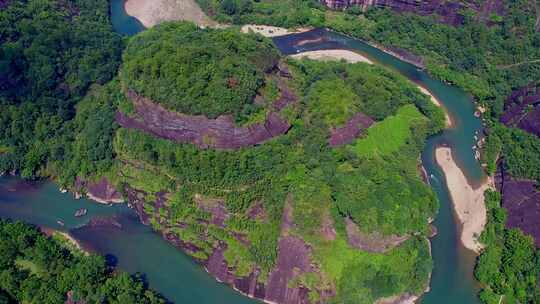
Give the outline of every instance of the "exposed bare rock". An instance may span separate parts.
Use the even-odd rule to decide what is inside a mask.
[[[126,193],[128,202],[128,206],[134,209],[138,216],[140,221],[145,225],[149,225],[151,216],[145,212],[144,207],[144,203],[145,203],[144,199],[145,193],[136,189],[132,188],[125,184],[124,189]]]
[[[221,227],[225,227],[225,221],[230,217],[230,213],[228,211],[225,206],[225,202],[221,199],[212,198],[204,197],[199,194],[194,195],[194,200],[197,204],[199,208],[205,211],[210,213],[212,216],[211,223]]]
[[[521,229],[525,233],[531,235],[535,240],[536,246],[540,248],[540,193],[536,181],[524,179],[517,179],[505,173],[502,164],[499,164],[498,176],[496,184],[497,188],[502,193],[502,206],[508,211],[508,218],[506,224],[508,227]]]
[[[117,190],[112,184],[110,184],[106,177],[102,177],[98,182],[94,183],[87,183],[86,187],[87,189],[87,194],[89,198],[98,202],[106,204],[111,203],[123,203],[124,201],[121,194]]]
[[[144,97],[140,96],[133,91],[128,90],[127,95],[132,101],[135,107],[135,115],[130,117],[120,112],[116,114],[116,120],[122,127],[142,130],[158,137],[184,143],[192,143],[201,148],[234,149],[260,144],[275,137],[286,133],[290,129],[290,124],[275,112],[270,112],[263,123],[258,123],[245,127],[237,127],[230,116],[221,116],[215,119],[209,119],[202,115],[192,116],[168,111],[161,106]],[[288,95],[282,98],[286,98],[288,102],[292,102],[292,97]],[[284,96],[289,92],[283,92]]]
[[[425,63],[422,57],[412,53],[409,51],[396,47],[390,46],[392,47],[383,47],[384,51],[394,56],[419,68],[424,69],[425,67]]]
[[[398,12],[410,12],[425,16],[430,15],[436,15],[440,22],[456,26],[462,24],[464,20],[464,16],[462,14],[462,10],[466,8],[472,9],[479,13],[480,20],[489,20],[489,16],[494,13],[500,15],[504,15],[504,2],[501,0],[491,0],[485,1],[480,7],[474,0],[460,1],[430,0],[322,0],[320,1],[328,7],[334,9],[343,9],[354,6],[360,6],[364,12],[372,6],[388,8]]]
[[[418,298],[418,296],[409,293],[405,293],[400,295],[389,297],[379,299],[374,303],[377,304],[414,304],[415,302]]]
[[[213,275],[218,281],[222,282],[229,283],[229,284],[234,283],[234,278],[229,273],[227,264],[225,260],[224,253],[227,245],[223,244],[219,246],[221,247],[216,248],[206,263],[206,268],[209,273]]]
[[[350,219],[346,218],[345,220],[346,224],[346,228],[348,239],[348,243],[353,247],[369,252],[379,252],[377,253],[385,252],[393,248],[406,241],[410,237],[406,235],[404,236],[394,236],[384,237],[378,233],[366,234],[361,232],[357,225]]]
[[[337,146],[351,143],[352,141],[360,135],[362,131],[370,127],[374,122],[374,120],[368,116],[360,112],[356,114],[342,127],[331,130],[330,137],[328,141],[331,146]]]
[[[180,239],[176,234],[168,232],[162,232],[162,237],[167,241],[178,248],[182,249],[184,252],[189,253],[196,253],[200,251],[201,251],[201,249],[192,243],[186,242]],[[205,262],[200,260],[196,259],[199,262]]]
[[[504,1],[502,0],[487,0],[483,2],[478,10],[478,15],[479,21],[483,22],[489,25],[493,23],[491,19],[491,15],[495,14],[499,16],[503,16],[506,14],[505,9]]]
[[[6,8],[9,4],[10,4],[11,0],[0,0],[0,9]]]
[[[507,126],[515,126],[540,137],[540,86],[533,83],[513,91],[507,99],[504,108],[504,114],[501,116],[500,121]]]
[[[256,282],[260,271],[257,269],[253,270],[249,276],[241,278],[235,276],[230,270],[225,259],[224,254],[226,250],[226,244],[222,243],[214,251],[205,264],[206,270],[215,277],[218,281],[226,283],[233,286],[237,290],[246,295],[260,299],[264,299],[266,293],[264,284]]]
[[[291,202],[291,197],[289,197],[285,205],[282,219],[281,230],[281,236],[278,245],[278,256],[276,264],[274,268],[270,274],[266,288],[265,300],[285,304],[298,304],[309,303],[308,294],[309,290],[301,286],[290,288],[288,284],[291,280],[304,273],[317,271],[312,266],[310,259],[311,255],[311,248],[301,239],[295,236],[290,235],[290,229],[294,226],[293,217],[293,208]]]
[[[262,203],[263,202],[258,201],[251,206],[250,207],[247,212],[248,217],[253,220],[258,219],[266,219],[266,212]]]
[[[289,88],[282,79],[278,78],[278,84],[277,84],[280,91],[280,97],[274,102],[273,106],[276,111],[280,111],[285,107],[290,104],[294,103],[297,99],[297,97]],[[290,74],[287,68],[286,73]]]

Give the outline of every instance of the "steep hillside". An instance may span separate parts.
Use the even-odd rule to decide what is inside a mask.
[[[423,183],[417,170],[419,154],[427,136],[443,128],[443,113],[404,78],[386,70],[366,64],[326,63],[280,59],[270,41],[252,34],[240,34],[233,29],[226,30],[198,29],[187,23],[165,23],[131,39],[123,56],[124,62],[119,81],[113,81],[87,97],[93,105],[111,111],[117,106],[116,121],[120,126],[109,146],[115,160],[106,170],[78,178],[104,183],[119,190],[144,222],[163,234],[165,238],[205,265],[212,275],[251,296],[279,303],[315,303],[321,301],[336,301],[340,303],[371,303],[380,298],[403,294],[418,295],[426,288],[431,267],[431,259],[426,238],[430,233],[428,221],[437,209],[436,199],[429,187]],[[188,84],[200,79],[199,73],[190,73],[196,66],[198,71],[207,71],[219,89],[222,84],[228,92],[210,99],[206,93],[214,89],[212,81],[186,98],[172,91],[170,85],[179,80]],[[237,54],[243,54],[244,61],[234,66],[250,73],[231,84],[230,76],[219,72]],[[359,119],[369,121],[343,143],[330,145],[331,138]],[[242,141],[244,132],[255,132],[263,124],[272,136],[261,141]],[[225,37],[236,37],[212,52],[214,43],[224,43],[217,39],[205,42],[205,37]],[[274,116],[288,126],[275,132],[267,125]],[[228,95],[247,96],[232,107],[226,108]],[[397,135],[383,146],[379,139],[389,131]],[[83,101],[79,113],[82,126],[91,122],[84,118]],[[254,84],[245,95],[242,80]],[[256,109],[251,112],[236,110],[250,104]],[[139,55],[153,50],[157,54],[148,59]],[[192,51],[179,54],[177,43]],[[249,61],[262,56],[266,61]],[[200,57],[203,48],[209,55]],[[201,107],[195,113],[192,104]],[[139,85],[143,76],[146,87]]]

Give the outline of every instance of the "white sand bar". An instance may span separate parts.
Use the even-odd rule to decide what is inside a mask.
[[[274,37],[281,36],[294,33],[299,33],[311,30],[311,28],[298,28],[293,30],[280,27],[261,25],[251,24],[247,24],[241,27],[241,32],[246,33],[252,32],[261,34],[266,37]]]
[[[364,56],[358,53],[352,51],[336,49],[337,50],[325,50],[309,51],[291,55],[292,58],[300,59],[301,58],[307,58],[315,60],[327,61],[331,61],[344,60],[350,63],[364,62],[365,63],[373,64],[373,62]]]
[[[127,0],[125,3],[125,9],[127,14],[136,18],[146,27],[149,28],[165,21],[176,21],[180,20],[191,21],[202,27],[210,27],[219,25],[214,21],[212,20],[205,14],[194,0]]]
[[[453,204],[454,210],[458,218],[462,225],[461,240],[464,246],[469,249],[478,253],[484,246],[477,240],[486,225],[487,218],[484,200],[484,191],[492,187],[492,182],[490,178],[475,190],[471,187],[461,169],[458,167],[453,158],[451,149],[447,147],[438,147],[436,150],[436,160],[444,172],[447,184]]]

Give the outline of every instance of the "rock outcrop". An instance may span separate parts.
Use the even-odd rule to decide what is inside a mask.
[[[471,0],[463,1],[427,0],[320,0],[323,4],[332,9],[345,9],[354,6],[359,6],[364,12],[371,7],[382,7],[391,9],[398,12],[410,12],[425,16],[430,15],[435,15],[440,22],[456,26],[462,24],[464,20],[462,13],[463,9],[468,8],[478,12],[479,20],[489,23],[491,14],[504,15],[504,2],[501,0],[488,0],[479,5],[474,1]]]
[[[88,197],[94,200],[99,202],[108,204],[109,203],[123,203],[124,201],[120,192],[118,192],[116,188],[111,184],[109,182],[106,177],[102,177],[98,182],[94,183],[87,183],[86,187],[87,189],[87,193]]]
[[[372,118],[360,112],[353,116],[350,120],[346,122],[344,126],[331,130],[330,137],[328,141],[331,146],[338,146],[351,143],[356,138],[365,130],[371,126],[375,122]]]
[[[536,181],[532,180],[514,178],[505,172],[501,162],[499,165],[496,181],[497,190],[501,191],[502,197],[502,206],[508,211],[508,218],[506,223],[507,227],[514,228],[518,228],[526,234],[530,235],[534,238],[536,246],[540,248],[540,193]]]
[[[280,81],[279,86],[281,90],[281,95],[273,105],[273,109],[268,114],[265,121],[244,127],[236,126],[231,116],[224,115],[214,119],[210,119],[202,115],[193,116],[169,111],[151,100],[139,95],[133,91],[128,89],[126,95],[134,103],[135,113],[129,116],[121,112],[117,112],[116,119],[121,127],[141,130],[158,137],[182,143],[192,143],[201,148],[234,149],[251,146],[263,143],[273,138],[285,134],[292,126],[278,114],[284,107],[296,100],[296,96]]]
[[[505,110],[500,119],[500,122],[508,126],[514,126],[522,129],[529,133],[534,134],[540,137],[540,85],[536,85],[533,82],[512,92],[505,102]]]
[[[95,182],[90,182],[77,177],[75,182],[74,189],[76,193],[80,193],[86,191],[88,198],[103,204],[119,203],[123,203],[124,201],[122,194],[110,183],[106,177],[102,177],[99,181]]]

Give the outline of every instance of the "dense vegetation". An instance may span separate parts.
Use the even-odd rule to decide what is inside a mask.
[[[496,115],[501,112],[503,100],[513,88],[526,85],[540,75],[540,34],[535,31],[536,15],[535,7],[528,0],[506,1],[506,15],[501,18],[495,18],[496,23],[492,26],[479,22],[475,12],[471,10],[464,12],[465,20],[463,25],[455,27],[438,23],[435,17],[420,16],[409,13],[400,14],[387,10],[373,8],[364,13],[358,9],[352,8],[343,12],[328,10],[315,0],[293,1],[255,0],[229,0],[225,1],[207,0],[198,0],[202,8],[218,20],[242,23],[271,24],[279,26],[291,27],[308,25],[317,27],[324,26],[363,39],[376,42],[385,46],[401,47],[423,57],[427,64],[427,68],[434,76],[462,87],[471,92],[480,102],[488,104]]]
[[[287,108],[285,112],[293,126],[289,133],[262,145],[233,151],[199,150],[195,146],[159,139],[139,131],[119,128],[114,122],[114,114],[118,109],[129,114],[132,106],[122,91],[129,87],[175,111],[216,117],[222,114],[232,114],[238,122],[245,123],[262,112],[252,101],[257,94],[276,96],[275,81],[267,74],[279,58],[270,41],[255,35],[241,35],[234,30],[202,30],[186,23],[167,23],[132,38],[123,58],[125,62],[118,78],[110,81],[116,75],[122,43],[109,26],[106,1],[88,2],[82,0],[70,2],[48,1],[17,1],[0,12],[1,58],[0,171],[18,169],[23,176],[56,175],[64,185],[72,185],[76,177],[92,178],[104,175],[121,190],[125,184],[139,191],[153,228],[171,233],[199,249],[188,253],[205,260],[221,242],[226,243],[225,259],[239,277],[249,275],[256,265],[262,269],[258,280],[264,283],[276,262],[280,225],[285,202],[291,203],[295,225],[291,233],[307,242],[312,249],[312,261],[322,271],[301,276],[290,285],[301,284],[311,289],[310,298],[317,300],[318,292],[329,287],[337,291],[335,303],[371,303],[378,298],[406,292],[418,294],[424,290],[431,267],[427,240],[427,219],[433,216],[437,207],[433,192],[420,180],[417,161],[426,137],[441,130],[444,122],[443,114],[407,80],[390,71],[365,64],[323,63],[308,61],[287,61],[293,77],[285,82],[300,96],[300,102]],[[261,23],[285,26],[325,25],[368,39],[389,38],[396,33],[384,21],[390,20],[401,26],[423,27],[426,23],[441,31],[430,18],[406,19],[385,11],[370,12],[360,20],[355,12],[328,12],[315,1],[200,1],[222,21]],[[419,53],[430,57],[429,68],[435,75],[460,84],[474,84],[467,88],[484,100],[497,101],[491,86],[498,88],[498,82],[467,81],[485,76],[474,72],[479,68],[461,67],[471,74],[461,81],[448,71],[460,71],[457,63],[430,49]],[[384,253],[371,253],[351,247],[346,239],[345,218],[351,219],[363,234],[380,233],[382,237],[408,235],[410,240]],[[340,126],[359,110],[378,121],[360,140],[338,148],[331,148],[327,142],[330,129]],[[213,224],[211,207],[223,203],[227,217],[222,225]],[[135,286],[143,286],[125,275],[111,276],[103,269],[104,277]],[[319,231],[330,220],[336,231],[335,239],[327,239]],[[166,205],[156,206],[157,196],[167,192]],[[102,287],[93,290],[106,294],[111,283],[100,281]],[[22,254],[22,265],[41,265]],[[2,286],[0,296],[20,298]],[[251,218],[250,213],[260,203],[263,213]]]
[[[485,244],[486,248],[479,258],[475,271],[475,276],[483,286],[480,296],[482,302],[488,304],[505,303],[537,303],[540,298],[540,290],[538,283],[540,272],[540,251],[536,249],[531,236],[526,236],[518,229],[505,229],[506,212],[500,205],[500,195],[496,192],[488,191],[486,197],[486,203],[488,210],[488,224],[481,237],[481,241]]]
[[[110,80],[116,73],[119,65],[122,46],[122,41],[119,35],[113,32],[109,20],[109,3],[105,0],[78,0],[74,1],[38,0],[23,1],[15,0],[0,11],[0,145],[6,153],[0,154],[0,172],[15,170],[28,179],[44,175],[55,174],[60,170],[53,163],[60,164],[67,159],[66,151],[73,136],[71,121],[75,114],[75,105],[86,93],[89,86],[94,83],[103,84]]]
[[[525,178],[540,181],[540,140],[534,135],[517,128],[508,128],[498,124],[494,124],[490,131],[490,135],[487,140],[485,150],[485,160],[488,165],[488,169],[490,173],[494,173],[496,169],[496,163],[500,156],[504,158],[504,167],[507,172],[513,176]]]
[[[170,23],[161,25],[155,30],[143,32],[131,40],[123,56],[122,80],[127,87],[163,105],[167,108],[182,113],[198,115],[202,114],[212,119],[223,114],[232,114],[238,121],[242,121],[259,108],[252,100],[264,84],[265,73],[274,66],[278,57],[278,52],[269,40],[257,35],[244,35],[233,29],[227,30],[198,29],[193,23]]]
[[[292,60],[287,62],[293,76],[291,80],[281,79],[299,95],[301,103],[288,106],[285,113],[294,126],[288,133],[262,145],[233,151],[201,150],[190,144],[180,144],[156,138],[139,131],[120,128],[114,139],[114,154],[117,160],[106,175],[117,185],[127,184],[143,193],[146,213],[152,215],[151,222],[154,228],[170,232],[199,249],[188,253],[199,259],[207,259],[219,242],[226,242],[225,259],[238,276],[247,276],[257,264],[260,268],[259,281],[264,283],[275,264],[283,210],[286,200],[291,203],[295,224],[294,233],[313,247],[313,260],[323,271],[302,276],[292,284],[301,284],[311,289],[310,296],[316,299],[319,291],[329,287],[337,289],[336,303],[371,303],[377,298],[405,292],[420,293],[424,288],[432,264],[426,241],[427,220],[436,210],[436,200],[429,187],[422,183],[417,170],[417,158],[427,136],[442,130],[444,118],[442,112],[403,77],[381,68],[365,64],[326,63]],[[361,141],[332,150],[327,142],[330,129],[340,126],[358,111],[362,111],[403,136],[396,140],[393,149],[377,155],[366,155],[355,152]],[[348,245],[345,227],[345,216],[357,223],[363,233],[379,232],[383,236],[420,234],[385,254],[363,252]],[[163,51],[157,61],[170,57],[168,52],[178,52],[155,44],[169,44],[168,39],[161,40],[159,36],[176,37],[176,30],[188,37],[202,31],[185,24],[166,24],[136,36],[130,45],[150,38],[160,40],[151,47]],[[228,215],[223,226],[211,223],[214,216],[209,207],[223,204]],[[320,228],[329,218],[338,232],[335,240],[327,240],[320,234]],[[169,193],[166,206],[156,210],[155,200],[162,191]],[[272,78],[266,76],[262,94],[272,95]],[[254,218],[249,216],[251,210],[260,204],[264,213]],[[129,114],[130,106],[122,99],[108,98],[119,101],[120,109]],[[167,84],[169,74],[163,74],[161,82],[154,83],[157,89]],[[207,32],[215,35],[233,34],[232,30]],[[392,123],[394,116],[406,118],[407,123]],[[190,104],[190,100],[177,99],[179,108]],[[375,132],[366,136],[373,142],[381,135]],[[177,71],[172,77],[185,77]],[[249,246],[238,238],[249,239]],[[122,77],[122,83],[133,81]],[[372,273],[369,278],[359,273]]]
[[[159,296],[146,288],[140,278],[130,276],[122,272],[115,272],[107,266],[103,257],[94,255],[86,255],[70,246],[66,242],[48,237],[43,234],[34,227],[20,222],[10,222],[0,219],[0,303],[65,303],[69,292],[72,300],[87,303],[108,303],[112,304],[129,303],[166,303]]]
[[[325,8],[317,0],[293,1],[253,0],[230,0],[226,1],[206,0],[198,0],[201,7],[218,20],[240,23],[270,24],[287,27],[306,26],[324,26],[349,35],[385,46],[399,47],[422,57],[428,70],[433,76],[461,87],[471,93],[479,103],[485,105],[489,111],[484,117],[490,120],[489,124],[494,128],[503,109],[504,102],[512,90],[540,80],[540,33],[536,31],[538,4],[527,0],[505,1],[505,16],[491,15],[489,26],[479,20],[478,13],[469,8],[463,12],[464,20],[463,24],[455,27],[439,23],[434,16],[420,16],[409,13],[398,13],[388,10],[374,8],[364,12],[354,7],[344,11],[332,11]],[[519,177],[531,177],[531,174],[524,174],[522,169],[530,165],[525,153],[518,157],[516,154],[510,156],[514,161],[505,165]],[[521,145],[519,136],[503,136],[498,139],[492,139],[505,147]],[[492,156],[499,156],[500,149],[496,151],[490,146]],[[535,141],[538,146],[540,139],[530,137],[527,142]],[[494,169],[493,158],[489,160],[488,168]],[[540,166],[534,165],[530,170],[540,170]],[[515,131],[504,131],[515,134]]]

